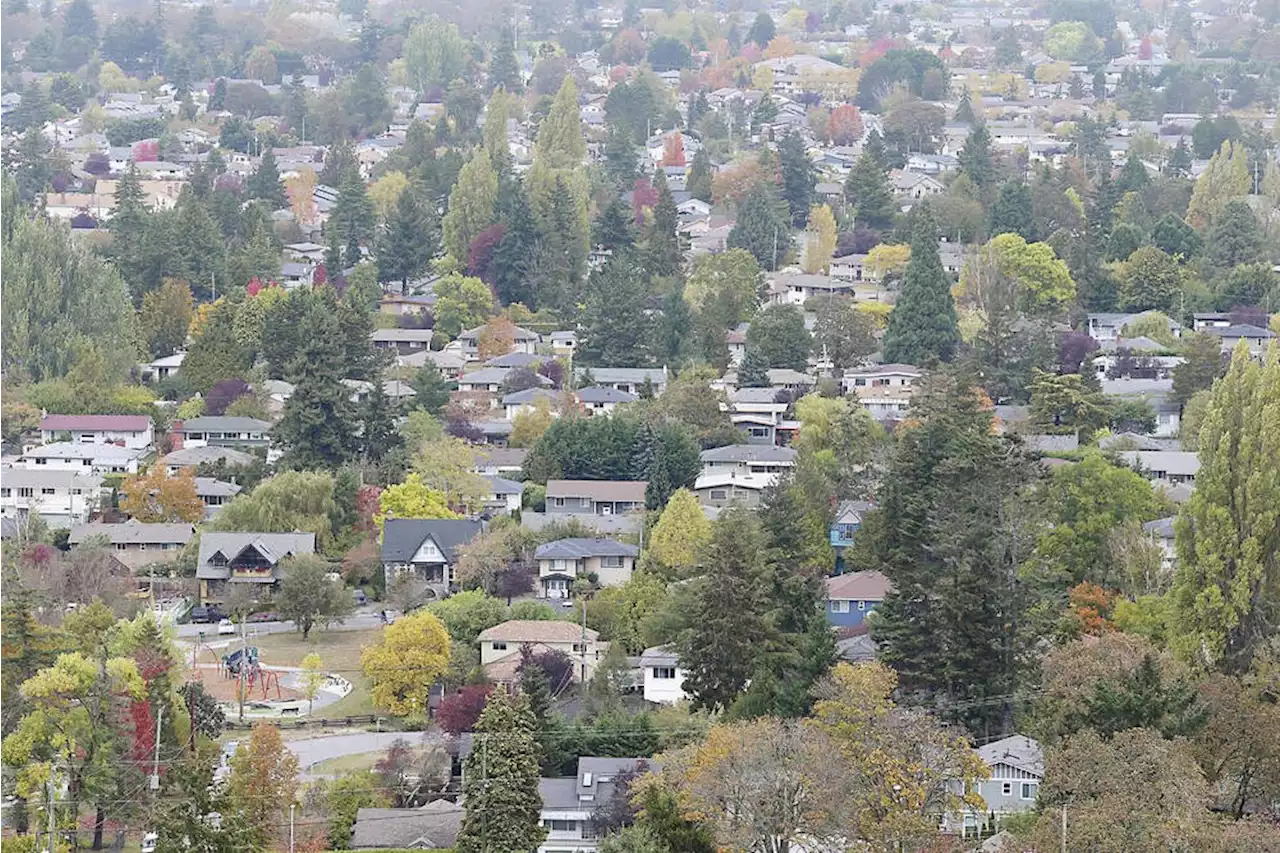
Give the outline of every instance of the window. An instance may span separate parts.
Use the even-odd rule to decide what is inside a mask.
[[[656,679],[670,680],[676,677],[674,667],[653,667],[653,678]]]
[[[506,650],[507,646],[506,642],[502,641],[493,641],[491,645],[492,650],[496,651],[501,650]]]
[[[578,822],[571,820],[547,819],[542,822],[550,831],[569,832],[576,831],[578,827]]]
[[[46,487],[41,489],[41,495],[54,495],[57,491],[53,488]]]
[[[0,496],[5,497],[10,497],[12,489],[8,488],[0,488]]]
[[[33,489],[30,487],[20,487],[18,491],[19,497],[33,497]]]
[[[38,466],[47,464],[47,459],[43,457],[37,457],[35,460],[36,465]]]
[[[1026,800],[1031,800],[1035,799],[1037,789],[1037,785],[1033,783],[1023,782],[1021,785],[1021,799]]]
[[[1013,782],[1003,782],[1002,785],[1002,795],[1006,797],[1012,796],[1013,790]]]
[[[858,611],[866,611],[866,600],[858,600]]]
[[[553,499],[555,507],[563,507],[565,504],[565,499],[561,497],[557,497]]]
[[[849,613],[849,600],[832,600],[832,611],[835,613]]]
[[[601,566],[604,568],[622,568],[624,564],[622,556],[605,556],[601,558]]]
[[[856,387],[865,387],[867,383],[865,378],[857,378],[853,381]]]
[[[710,500],[726,500],[728,496],[727,490],[721,489],[714,489],[710,491]]]
[[[127,550],[127,544],[123,543],[115,543],[114,548],[118,551],[122,551]]]
[[[574,653],[580,654],[586,652],[586,645],[581,643],[574,643],[572,648]]]

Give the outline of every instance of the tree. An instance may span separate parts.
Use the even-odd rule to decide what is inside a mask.
[[[439,280],[434,287],[437,298],[435,312],[436,330],[453,338],[464,330],[482,324],[493,310],[493,294],[481,279],[453,273]]]
[[[701,146],[693,157],[686,182],[686,188],[692,197],[708,203],[712,203],[712,167],[710,157],[705,148]]]
[[[453,80],[462,75],[467,65],[467,47],[455,24],[443,21],[435,14],[412,27],[404,41],[402,54],[411,83],[420,92],[424,93],[434,88],[446,89]]]
[[[1184,262],[1200,254],[1202,242],[1197,232],[1189,225],[1173,213],[1166,213],[1156,224],[1151,233],[1151,241],[1154,246],[1171,255],[1180,257]]]
[[[808,219],[816,179],[813,164],[798,133],[793,131],[779,144],[779,159],[782,188],[782,195],[789,207],[791,222],[795,227],[804,227]]]
[[[1187,212],[1187,222],[1197,228],[1203,228],[1211,223],[1229,202],[1249,193],[1250,185],[1247,150],[1242,143],[1226,140],[1212,157],[1206,169],[1196,180]]]
[[[408,473],[403,482],[384,489],[379,497],[379,510],[374,519],[380,530],[388,518],[425,518],[448,519],[461,517],[449,509],[442,493],[427,487],[418,473]]]
[[[771,387],[768,374],[770,368],[768,359],[763,350],[757,344],[745,348],[745,352],[737,371],[738,379],[738,387],[743,388],[764,388]]]
[[[450,650],[449,637],[442,622],[432,613],[421,611],[401,617],[384,629],[382,639],[378,644],[366,648],[361,655],[362,670],[370,682],[374,705],[398,716],[426,715],[429,689],[448,666]]]
[[[379,280],[385,282],[400,281],[403,287],[411,280],[423,274],[440,248],[440,228],[430,207],[420,205],[416,193],[407,186],[398,196],[395,206],[379,236],[377,252]]]
[[[143,295],[142,307],[139,316],[139,324],[149,352],[156,358],[167,356],[184,347],[194,309],[191,291],[185,282],[166,278],[160,289]]]
[[[541,800],[538,793],[539,749],[535,739],[536,721],[525,698],[498,691],[491,696],[475,727],[474,740],[478,747],[470,752],[465,763],[464,801],[465,811],[456,846],[459,853],[485,853],[492,850],[529,850],[541,844],[547,832],[540,821]]]
[[[531,448],[550,426],[555,418],[551,410],[550,403],[545,399],[538,399],[532,408],[520,412],[512,420],[512,429],[508,441],[508,446],[518,448]]]
[[[614,197],[605,205],[593,229],[593,240],[596,246],[602,250],[615,254],[633,248],[635,244],[635,235],[633,225],[634,218],[620,197]]]
[[[811,274],[829,274],[831,262],[837,242],[837,226],[834,215],[827,204],[814,206],[810,212],[807,230],[808,237],[804,250],[804,271]]]
[[[482,231],[493,223],[498,193],[498,178],[492,168],[487,151],[482,147],[478,147],[472,157],[459,173],[457,182],[449,196],[448,210],[443,219],[444,246],[447,252],[461,263],[465,263],[472,240]]]
[[[1250,206],[1245,201],[1233,200],[1224,204],[1220,212],[1214,219],[1208,231],[1206,249],[1207,259],[1220,269],[1227,270],[1240,265],[1256,263],[1262,259],[1263,239],[1258,220]]]
[[[331,518],[338,512],[334,496],[334,477],[326,472],[298,471],[284,471],[261,482],[249,493],[239,495],[221,509],[210,525],[210,529],[227,531],[252,530],[263,532],[287,532],[300,531],[315,532],[319,548],[327,546],[332,532]]]
[[[1120,304],[1126,311],[1137,312],[1153,310],[1171,313],[1182,290],[1184,273],[1176,260],[1154,246],[1144,246],[1129,257],[1122,269],[1120,287]]]
[[[899,298],[890,314],[883,345],[884,360],[888,363],[922,364],[935,360],[948,361],[953,357],[959,338],[955,306],[950,290],[950,280],[939,259],[936,227],[930,212],[925,207],[916,216],[912,231],[911,252]]]
[[[327,578],[333,571],[333,565],[316,555],[300,555],[284,559],[281,568],[283,574],[276,599],[276,607],[282,618],[293,621],[306,641],[313,626],[318,622],[325,627],[349,614],[353,608],[352,598],[341,581]]]
[[[516,183],[510,191],[511,202],[503,215],[504,232],[492,256],[490,267],[494,290],[501,304],[508,305],[518,302],[532,308],[536,307],[534,290],[531,281],[539,238],[536,225],[527,195],[522,184]]]
[[[962,172],[981,190],[985,190],[995,182],[996,176],[994,160],[991,148],[991,138],[985,124],[978,124],[970,133],[958,156]]]
[[[245,189],[249,198],[263,201],[273,210],[289,208],[289,200],[281,181],[273,150],[269,147],[264,150],[257,170],[246,180]]]
[[[318,653],[312,652],[304,656],[301,662],[302,669],[301,678],[301,692],[308,701],[308,715],[312,715],[314,702],[321,688],[328,678],[328,674],[324,671],[322,658]]]
[[[663,576],[673,580],[680,580],[691,576],[697,567],[700,552],[711,540],[711,526],[692,492],[684,488],[673,492],[652,531],[647,556],[661,568]]]
[[[351,168],[341,175],[338,197],[326,226],[326,235],[331,230],[337,241],[349,250],[372,237],[376,226],[376,210],[357,168]],[[358,258],[344,257],[344,266],[354,266]],[[341,270],[332,270],[333,275]]]
[[[837,370],[845,370],[860,365],[880,347],[876,337],[877,325],[875,320],[868,312],[859,309],[853,298],[843,296],[824,296],[811,301],[806,306],[806,310],[812,310],[816,317],[813,332],[814,348],[824,360],[829,360]]]
[[[995,204],[991,211],[990,234],[995,235],[1007,233],[1017,233],[1029,242],[1037,240],[1036,220],[1033,214],[1031,189],[1024,183],[1011,181],[1002,185]]]
[[[842,146],[851,146],[861,141],[865,132],[860,110],[857,106],[850,104],[842,104],[831,109],[827,127],[827,138],[832,144]]]
[[[1214,385],[1198,438],[1201,464],[1196,489],[1176,522],[1178,562],[1172,594],[1177,616],[1173,646],[1182,656],[1200,666],[1242,671],[1250,665],[1280,607],[1280,550],[1266,543],[1275,537],[1277,493],[1274,478],[1260,477],[1280,452],[1280,432],[1268,412],[1275,412],[1280,388],[1280,347],[1270,346],[1263,364],[1251,360],[1243,343],[1235,349],[1226,376]]]
[[[155,465],[149,474],[138,474],[128,478],[121,488],[123,494],[119,507],[137,521],[145,523],[186,521],[194,525],[204,520],[205,508],[202,500],[197,496],[193,469],[185,469],[176,476],[167,476],[163,466]]]
[[[490,87],[495,89],[500,87],[511,93],[518,94],[523,91],[523,79],[513,46],[514,37],[504,25],[498,40],[492,52],[488,72],[488,79]]]
[[[475,454],[471,447],[462,439],[449,435],[426,443],[417,448],[413,460],[414,473],[421,477],[421,482],[427,489],[443,498],[447,506],[467,513],[477,513],[481,511],[486,496],[489,492],[489,484],[472,470],[475,465]]]
[[[646,278],[640,268],[625,256],[612,259],[601,269],[592,274],[588,284],[587,303],[576,357],[584,364],[603,367],[645,366],[650,363],[651,319],[646,310],[648,291]]]
[[[683,254],[678,233],[679,221],[677,208],[663,173],[660,169],[656,174],[657,200],[653,208],[653,217],[648,229],[646,259],[650,274],[657,277],[670,276],[680,273],[683,262]]]
[[[444,378],[439,369],[432,361],[428,360],[417,370],[410,381],[410,385],[415,392],[414,403],[436,418],[441,418],[455,384]]]
[[[266,722],[260,722],[253,727],[247,743],[242,743],[230,762],[231,771],[227,783],[227,798],[232,807],[241,815],[255,838],[257,847],[264,847],[272,836],[271,829],[282,825],[282,815],[295,800],[297,790],[298,758],[285,746],[278,727]]]
[[[782,305],[772,305],[758,312],[747,331],[747,347],[759,349],[770,368],[786,368],[803,372],[807,367],[808,359],[812,346],[812,339],[804,324],[803,314],[796,306]]]
[[[1183,338],[1182,355],[1183,361],[1173,369],[1173,398],[1183,407],[1197,393],[1212,388],[1215,381],[1223,375],[1227,363],[1222,351],[1220,338],[1201,332]]]
[[[441,728],[449,734],[456,736],[464,732],[473,731],[487,703],[494,687],[487,685],[465,685],[456,692],[443,697],[436,713],[436,718]]]
[[[888,182],[887,171],[874,155],[868,146],[863,149],[845,181],[844,190],[845,199],[852,207],[855,225],[877,230],[884,230],[890,228],[898,211],[898,207]]]
[[[1026,638],[1014,632],[1024,605],[1012,580],[1026,553],[1022,495],[1031,475],[1030,463],[991,430],[991,412],[984,408],[977,392],[949,378],[935,378],[914,401],[915,422],[901,438],[891,460],[876,515],[861,529],[851,563],[883,572],[893,587],[871,620],[872,636],[883,645],[883,660],[899,672],[904,695],[945,698],[947,703],[981,699],[981,703],[954,715],[966,720],[974,731],[994,734],[1010,728],[1012,707],[1007,698],[1017,687],[1027,652]]]
[[[774,38],[776,34],[776,26],[768,12],[762,11],[757,14],[746,36],[746,40],[754,43],[763,50]]]
[[[753,255],[763,269],[776,270],[789,251],[791,243],[790,228],[774,190],[764,182],[759,182],[751,187],[739,211],[738,217],[727,239],[727,247],[745,249]]]

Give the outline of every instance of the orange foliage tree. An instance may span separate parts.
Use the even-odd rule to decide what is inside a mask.
[[[155,464],[149,473],[135,475],[127,479],[122,486],[121,509],[139,522],[181,522],[198,523],[203,519],[205,510],[204,504],[197,494],[193,468],[183,468],[177,476],[168,476],[162,464]]]
[[[477,343],[479,356],[482,361],[510,353],[515,346],[516,326],[510,319],[499,315],[489,320],[479,333]]]
[[[685,166],[687,161],[685,155],[683,135],[677,131],[667,136],[664,141],[664,151],[662,165],[667,166]]]
[[[864,124],[858,107],[851,104],[843,104],[831,110],[827,128],[827,136],[834,145],[851,145],[861,140],[864,132]]]

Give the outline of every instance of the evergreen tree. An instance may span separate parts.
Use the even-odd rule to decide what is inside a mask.
[[[1165,163],[1164,171],[1168,174],[1177,177],[1187,177],[1190,173],[1192,161],[1191,153],[1185,142],[1185,137],[1180,137],[1179,141]]]
[[[663,301],[662,311],[657,321],[654,332],[656,354],[661,363],[677,367],[686,361],[690,353],[690,340],[693,322],[689,306],[684,297],[684,284],[677,279],[676,285]]]
[[[950,278],[940,261],[935,221],[927,206],[920,206],[914,213],[911,253],[898,299],[889,317],[889,324],[883,340],[883,356],[886,363],[926,364],[935,360],[950,361],[960,340]]]
[[[871,620],[872,635],[882,646],[883,660],[900,673],[902,691],[916,701],[962,706],[946,716],[966,722],[978,737],[995,737],[1012,728],[1013,694],[1018,688],[1031,643],[1017,630],[1026,604],[1020,600],[1016,574],[1026,555],[1021,542],[1035,540],[1021,523],[1020,503],[1032,476],[1031,464],[992,429],[992,416],[969,383],[942,376],[918,395],[913,409],[918,424],[904,433],[891,460],[878,512],[863,526],[853,559],[857,565],[883,572],[893,584],[890,592]]]
[[[748,346],[742,361],[738,368],[738,386],[745,388],[756,388],[769,387],[769,362],[762,349],[758,346]]]
[[[140,184],[140,177],[135,164],[131,163],[130,168],[119,180],[116,191],[116,203],[112,218],[108,220],[106,226],[112,235],[111,251],[122,276],[130,286],[136,298],[140,296],[143,284],[146,279],[144,250],[151,213],[145,204],[145,195]]]
[[[703,201],[709,204],[713,201],[712,188],[712,181],[713,177],[710,158],[704,146],[700,147],[693,157],[687,179],[686,186],[692,197]]]
[[[494,251],[490,267],[495,292],[501,304],[508,305],[518,302],[531,309],[536,308],[532,277],[538,242],[537,227],[523,185],[516,182],[511,191],[516,200],[502,218],[505,228],[502,237]]]
[[[437,418],[441,418],[450,398],[454,385],[443,376],[435,363],[428,360],[420,367],[409,382],[415,393],[414,402],[416,406],[423,409]]]
[[[978,124],[967,137],[965,144],[958,156],[962,173],[966,174],[979,189],[985,189],[994,183],[996,177],[994,161],[992,155],[990,134],[984,124]]]
[[[343,176],[337,200],[325,229],[331,231],[341,245],[357,245],[373,236],[376,220],[376,210],[358,170],[350,170]],[[354,262],[349,258],[343,258],[349,267]]]
[[[773,122],[777,117],[779,110],[777,103],[767,91],[761,98],[752,113],[751,120],[752,128],[757,130]]]
[[[807,222],[812,201],[816,180],[814,167],[806,152],[804,144],[797,132],[793,131],[779,144],[779,156],[782,187],[782,194],[789,207],[791,224],[798,228],[803,228]]]
[[[206,207],[188,188],[184,188],[179,197],[173,220],[173,234],[168,248],[177,255],[169,271],[172,277],[183,278],[190,282],[194,293],[201,297],[209,297],[214,283],[225,279],[225,245],[219,228]],[[160,285],[157,279],[153,286]]]
[[[975,129],[980,123],[974,112],[972,102],[972,97],[969,89],[966,83],[962,92],[956,112],[954,116],[954,122],[962,124],[966,124]]]
[[[787,220],[784,210],[771,186],[762,181],[751,187],[739,211],[738,217],[727,239],[728,248],[744,248],[753,255],[762,268],[772,271],[778,268],[791,248],[790,224]]]
[[[593,229],[594,244],[601,249],[616,254],[633,248],[635,243],[635,233],[632,225],[633,219],[620,197],[612,196],[604,208]]]
[[[342,262],[342,251],[337,233],[332,233],[329,238],[329,242],[322,262],[322,266],[328,276],[336,277],[341,275],[344,268]]]
[[[344,136],[327,149],[323,167],[318,176],[318,183],[339,189],[344,181],[350,174],[355,173],[358,177],[359,169],[355,154],[354,147],[349,139]]]
[[[631,186],[635,179],[638,169],[636,148],[630,134],[614,126],[609,129],[604,151],[604,165],[605,173],[616,186],[624,188]]]
[[[500,32],[499,38],[492,51],[489,67],[488,81],[490,90],[501,88],[514,94],[520,94],[523,90],[523,83],[518,61],[514,49],[514,38],[510,28],[504,26]]]
[[[865,146],[846,179],[844,187],[844,195],[854,214],[854,226],[878,230],[886,230],[892,227],[898,208],[889,185],[887,172],[869,147]]]
[[[280,465],[300,470],[335,469],[353,460],[359,451],[359,436],[356,412],[350,400],[350,391],[341,381],[347,374],[336,300],[329,289],[326,296],[313,302],[305,315],[300,333],[300,344],[289,370],[289,380],[295,384],[295,391],[286,402],[281,420],[273,427],[272,436],[285,449]]]
[[[412,187],[406,187],[400,194],[394,211],[381,231],[377,245],[378,276],[381,282],[399,281],[404,285],[426,271],[431,260],[439,250],[439,229],[430,208],[421,206]]]
[[[1118,192],[1122,195],[1129,192],[1138,192],[1150,185],[1150,179],[1145,166],[1136,154],[1130,153],[1116,183]]]
[[[1025,183],[1011,181],[1002,185],[999,195],[991,213],[990,232],[992,236],[1007,233],[1017,233],[1029,242],[1037,241],[1031,191]]]
[[[781,368],[805,371],[812,346],[812,337],[805,327],[803,312],[795,305],[771,305],[758,312],[752,320],[747,332],[747,350],[757,350],[768,368]]]
[[[575,360],[594,367],[627,367],[648,366],[651,362],[650,352],[652,320],[648,311],[648,279],[630,256],[622,255],[613,258],[601,269],[593,273],[589,280],[586,307],[580,334],[580,341]]]
[[[561,272],[559,298],[548,305],[539,296],[539,304],[562,311],[569,311],[579,301],[581,286],[586,265],[586,253],[584,244],[579,240],[579,214],[577,202],[567,180],[562,177],[557,177],[552,200],[548,232],[544,236],[543,246],[552,255],[554,268]]]
[[[382,377],[380,373],[373,377],[373,387],[365,401],[361,404],[360,417],[361,428],[360,439],[360,452],[366,461],[379,462],[396,448],[400,441],[400,437],[395,425],[395,418],[391,403],[383,388]]]
[[[887,170],[889,166],[889,157],[882,136],[878,130],[872,129],[869,133],[863,147],[863,151],[870,154],[875,163],[883,170]]]
[[[257,170],[246,180],[246,192],[249,198],[263,201],[273,210],[289,208],[289,200],[279,174],[278,168],[272,148],[266,147]]]
[[[524,697],[498,690],[491,694],[475,726],[472,748],[464,764],[464,816],[455,847],[458,853],[482,853],[526,851],[536,849],[547,835],[540,819],[542,803],[539,793],[539,748],[536,740],[537,722]]]
[[[660,167],[654,174],[658,197],[653,209],[653,217],[647,232],[646,256],[649,272],[652,276],[663,277],[677,274],[683,265],[683,254],[677,229],[679,224],[677,208],[663,172]]]
[[[1226,271],[1243,264],[1251,264],[1262,260],[1263,237],[1258,220],[1248,203],[1238,200],[1233,200],[1226,203],[1219,214],[1214,218],[1209,228],[1206,243],[1206,258],[1219,269]]]

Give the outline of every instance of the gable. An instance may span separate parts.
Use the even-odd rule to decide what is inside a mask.
[[[448,560],[432,536],[428,535],[422,542],[414,553],[410,560],[413,563],[444,563]]]

